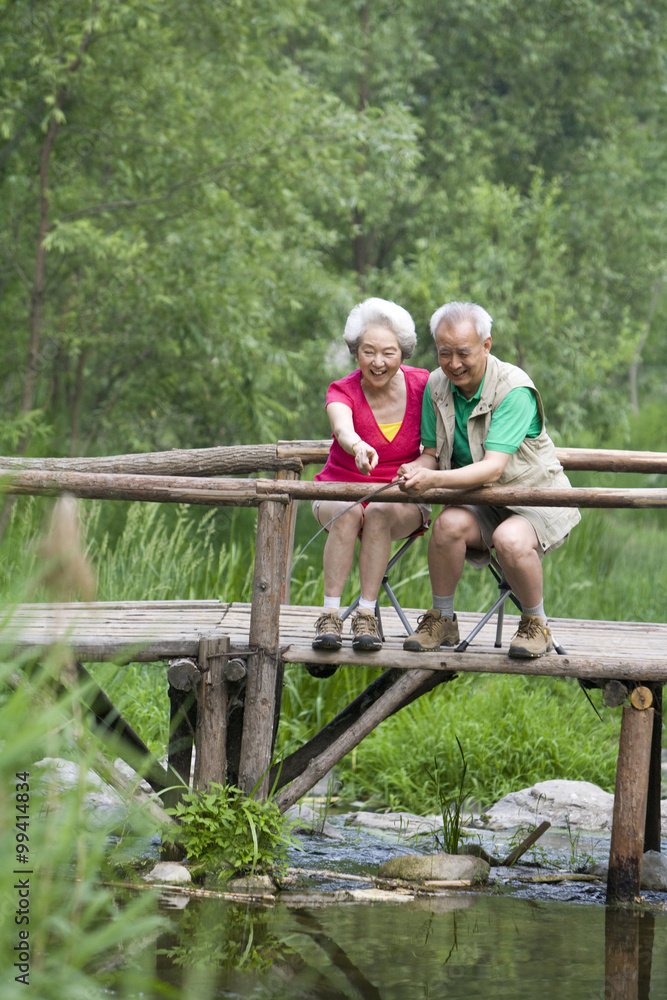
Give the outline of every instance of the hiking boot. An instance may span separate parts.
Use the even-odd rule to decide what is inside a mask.
[[[544,655],[553,650],[553,643],[551,633],[547,624],[538,616],[522,614],[518,629],[509,646],[508,655],[514,658],[536,658]]]
[[[379,650],[382,646],[382,642],[379,631],[378,619],[368,609],[359,609],[352,620],[352,631],[353,635],[352,646],[354,650],[362,652]]]
[[[325,611],[315,622],[316,636],[312,643],[313,649],[332,650],[337,650],[341,648],[342,644],[342,640],[343,622],[339,614],[335,609],[331,611]]]
[[[437,609],[432,608],[419,617],[416,631],[403,642],[403,649],[409,651],[433,651],[443,646],[453,647],[459,644],[459,630],[456,615],[451,619],[445,616]]]

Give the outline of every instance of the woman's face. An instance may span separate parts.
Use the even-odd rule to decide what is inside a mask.
[[[381,389],[386,387],[399,369],[402,359],[401,351],[396,334],[392,330],[380,325],[374,324],[367,327],[362,335],[357,354],[357,359],[362,375],[362,379],[368,386]]]

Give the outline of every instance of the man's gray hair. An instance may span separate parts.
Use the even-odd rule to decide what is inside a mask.
[[[403,359],[407,359],[412,355],[417,339],[414,322],[410,314],[404,308],[393,302],[379,298],[372,297],[356,305],[349,314],[343,335],[352,356],[356,357],[363,333],[370,325],[378,325],[386,327],[396,335]]]
[[[491,337],[492,318],[486,310],[477,304],[470,302],[455,302],[446,303],[433,313],[430,322],[430,328],[434,338],[440,324],[444,321],[448,327],[453,327],[462,322],[468,321],[472,323],[482,343]]]

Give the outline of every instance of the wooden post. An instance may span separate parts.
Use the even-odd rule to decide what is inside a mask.
[[[661,851],[661,806],[662,762],[662,684],[657,683],[648,685],[653,695],[653,706],[655,713],[652,734],[650,763],[649,769],[648,794],[644,846],[644,851]]]
[[[285,551],[284,562],[285,568],[282,585],[281,600],[282,605],[289,605],[290,601],[291,572],[298,505],[298,500],[294,500],[289,506],[287,515],[288,521],[287,528],[285,532]],[[292,470],[279,469],[276,473],[276,480],[300,480],[300,473]]]
[[[224,667],[230,644],[229,636],[213,638],[202,638],[199,643],[198,662],[201,680],[198,686],[197,706],[196,749],[194,787],[199,790],[208,787],[213,781],[224,785],[226,777],[226,754],[225,750],[226,736],[227,694],[224,678]]]
[[[260,503],[258,511],[255,563],[249,637],[251,648],[257,647],[257,654],[249,657],[239,772],[239,786],[248,793],[256,786],[258,797],[266,797],[268,790],[268,776],[272,752],[277,701],[277,691],[281,677],[281,663],[279,655],[279,626],[281,591],[285,571],[286,541],[288,522],[286,504],[268,499]]]
[[[168,669],[168,693],[170,704],[170,723],[168,753],[168,772],[174,776],[173,785],[162,796],[167,807],[173,807],[190,784],[193,745],[197,723],[196,690],[200,679],[200,675],[195,663],[190,659],[182,658],[173,662]],[[183,788],[177,788],[178,778],[183,782]]]
[[[632,706],[626,706],[623,710],[616,779],[607,891],[607,903],[629,902],[639,895],[640,890],[642,857],[643,853],[654,709],[649,707],[634,707],[650,703],[650,692],[640,687],[633,691]],[[645,692],[648,698],[642,698],[639,692]]]

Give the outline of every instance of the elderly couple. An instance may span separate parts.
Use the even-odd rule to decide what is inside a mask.
[[[407,311],[393,302],[371,297],[352,309],[343,336],[358,367],[349,375],[329,385],[326,402],[333,438],[328,459],[317,481],[369,482],[380,485],[401,476],[401,489],[413,497],[433,488],[471,490],[491,483],[548,488],[569,486],[547,431],[541,397],[525,371],[492,355],[491,316],[479,304],[452,301],[438,308],[430,320],[439,366],[434,372],[405,365],[416,344],[415,324]],[[454,597],[466,560],[478,567],[486,565],[492,550],[522,608],[519,628],[509,644],[510,657],[538,658],[554,648],[543,605],[542,557],[562,544],[581,517],[574,508],[446,505],[433,523],[428,546],[428,564],[433,595],[431,608],[419,618],[417,630],[403,642],[405,650],[426,651],[459,644],[459,633]],[[316,623],[315,649],[336,650],[342,646],[341,598],[360,536],[359,567],[362,595],[352,623],[353,649],[372,652],[382,646],[374,609],[393,541],[410,535],[429,521],[429,505],[371,502],[350,507],[346,502],[323,500],[312,503],[316,519],[329,530],[324,552],[325,595],[323,612]]]

